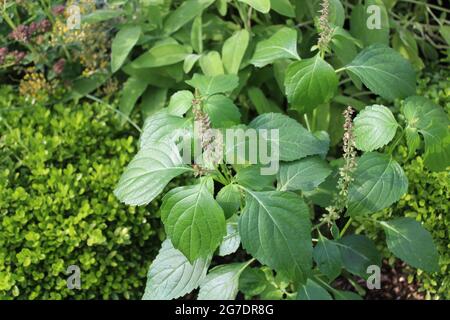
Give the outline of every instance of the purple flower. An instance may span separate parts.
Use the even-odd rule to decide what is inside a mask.
[[[53,70],[56,75],[60,75],[64,70],[65,64],[66,63],[65,59],[62,58],[56,62],[53,67]]]
[[[26,56],[26,52],[15,50],[11,52],[11,55],[14,59],[16,64],[20,63],[24,58]]]
[[[8,48],[4,47],[0,48],[0,65],[3,64],[6,57],[8,53]]]
[[[25,25],[21,24],[23,25],[16,26],[18,27],[10,33],[9,36],[11,39],[16,41],[23,42],[27,42],[29,38],[30,34],[29,33],[29,28]]]
[[[52,8],[52,12],[56,15],[60,15],[64,14],[65,10],[65,6],[63,5],[57,5]]]
[[[38,26],[37,28],[39,33],[45,33],[49,31],[51,27],[51,24],[49,20],[47,19],[45,19],[38,22]]]

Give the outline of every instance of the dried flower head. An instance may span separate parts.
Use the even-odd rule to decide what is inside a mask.
[[[331,40],[333,31],[329,23],[329,0],[322,0],[321,5],[321,10],[319,11],[321,14],[318,21],[319,34],[320,34],[317,46],[318,46],[320,51],[325,52],[328,48],[329,43]]]

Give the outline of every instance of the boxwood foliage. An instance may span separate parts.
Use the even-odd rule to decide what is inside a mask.
[[[136,139],[125,133],[109,110],[97,104],[59,104],[52,107],[19,105],[11,90],[3,88],[0,94],[0,257],[0,299],[60,299],[64,298],[89,299],[137,298],[143,289],[147,269],[159,246],[157,231],[151,224],[154,207],[147,208],[125,207],[111,194],[123,166],[129,162],[136,149]],[[68,290],[66,282],[66,271],[69,265],[78,265],[81,270],[81,290]]]

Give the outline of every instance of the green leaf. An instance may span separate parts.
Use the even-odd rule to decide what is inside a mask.
[[[239,222],[239,231],[244,249],[262,263],[285,275],[295,282],[305,282],[311,268],[312,262],[311,227],[308,208],[301,197],[293,193],[276,191],[256,192],[247,190],[246,204]]]
[[[191,80],[187,80],[186,83],[195,88],[198,89],[203,96],[213,95],[219,93],[223,93],[230,92],[238,86],[239,82],[239,78],[235,75],[226,75],[210,76],[206,76],[198,74],[194,74],[193,78]]]
[[[306,157],[307,155],[324,154],[328,151],[329,144],[325,141],[320,140],[306,129],[299,123],[295,120],[285,115],[277,113],[265,113],[254,119],[249,125],[251,128],[258,129],[265,129],[269,130],[274,129],[279,129],[279,140],[273,140],[272,143],[279,146],[279,159],[283,161],[291,161]]]
[[[148,277],[143,300],[165,300],[177,298],[185,295],[198,287],[205,277],[210,263],[210,258],[200,258],[196,260],[191,264],[181,252],[175,249],[168,238],[162,244],[161,249],[149,268]]]
[[[226,225],[227,233],[223,239],[221,245],[220,243],[219,251],[219,255],[221,256],[225,256],[233,253],[236,252],[240,245],[241,240],[240,239],[239,231],[238,230],[237,219],[230,219],[227,223]]]
[[[357,162],[357,168],[354,174],[354,180],[351,184],[349,189],[348,206],[348,214],[352,216],[362,215],[376,212],[388,207],[392,204],[397,201],[407,192],[408,184],[407,178],[402,168],[390,155],[373,152],[365,153]]]
[[[209,191],[204,179],[200,184],[189,186],[175,188],[169,192],[164,196],[161,208],[161,218],[164,224],[166,233],[171,240],[175,248],[179,249],[191,262],[200,257],[206,257],[212,254],[222,241],[226,233],[226,225],[223,210],[213,197]]]
[[[256,46],[255,52],[252,58],[251,63],[256,66],[260,68],[272,63],[277,60],[282,59],[288,59],[301,60],[297,52],[297,31],[293,29],[285,27],[282,28],[272,35],[269,39],[258,42]]]
[[[448,116],[444,109],[424,97],[414,96],[405,100],[402,110],[408,124],[407,128],[414,133],[409,139],[408,145],[417,148],[419,142],[417,132],[423,136],[425,143],[425,150],[424,159],[426,167],[434,171],[444,171],[450,164],[450,131],[449,127],[450,123]]]
[[[85,23],[91,24],[93,23],[97,23],[119,17],[123,14],[123,10],[106,9],[102,9],[104,10],[97,10],[82,17],[82,22]]]
[[[274,189],[274,183],[276,179],[275,175],[261,175],[261,167],[257,165],[252,165],[254,166],[250,166],[243,168],[239,169],[235,177],[237,183],[244,187],[249,188],[256,191],[265,191]]]
[[[150,116],[163,109],[166,103],[168,89],[166,88],[148,87],[145,92],[142,96],[140,105],[139,106],[143,119],[145,119]]]
[[[338,78],[332,66],[331,66],[318,55],[313,58],[292,63],[287,69],[285,81],[286,93],[288,100],[292,107],[302,112],[313,110],[321,104],[329,102],[335,95],[338,85]]]
[[[255,296],[260,294],[267,288],[268,282],[264,273],[261,269],[257,268],[253,268],[247,267],[242,273],[239,280],[239,290],[246,295],[251,296]]]
[[[416,75],[414,70],[410,63],[394,50],[386,46],[377,44],[369,47],[360,52],[352,62],[344,68],[349,71],[357,75],[366,86],[373,92],[388,100],[393,100],[397,98],[404,98],[414,94],[416,90]]]
[[[308,279],[306,283],[307,284],[301,285],[301,286],[297,294],[297,300],[333,300],[330,294],[322,287],[312,280]]]
[[[190,110],[192,106],[192,102],[194,99],[193,93],[187,90],[183,90],[177,92],[171,96],[168,107],[168,112],[173,115],[178,116],[183,116],[186,112]]]
[[[366,237],[361,235],[350,235],[333,242],[339,247],[341,254],[343,265],[348,271],[367,280],[369,275],[367,272],[367,267],[371,265],[381,266],[381,257],[374,243]]]
[[[200,53],[202,53],[203,49],[203,42],[202,21],[202,16],[200,15],[195,18],[193,23],[192,26],[190,37],[191,37],[191,44],[195,52]]]
[[[164,32],[167,34],[171,34],[175,32],[199,15],[208,7],[215,1],[213,0],[186,0],[175,10],[170,13],[167,17],[164,22]]]
[[[338,246],[335,242],[324,237],[320,235],[318,244],[314,247],[313,256],[315,262],[316,262],[320,272],[324,274],[331,282],[335,279],[340,275],[343,264],[340,251]]]
[[[201,55],[194,54],[190,54],[186,56],[183,65],[183,70],[186,74],[190,72],[194,66],[197,61],[201,58]]]
[[[240,199],[241,199],[239,187],[234,184],[230,184],[223,187],[218,193],[216,199],[219,204],[222,208],[224,212],[226,218],[229,218],[236,214],[240,206]]]
[[[295,18],[295,10],[293,6],[290,2],[289,0],[270,0],[270,4],[272,9],[278,13],[291,18]]]
[[[350,29],[353,36],[363,42],[364,46],[369,46],[377,43],[387,45],[389,44],[389,31],[390,33],[389,17],[385,6],[384,5],[382,0],[366,0],[364,5],[356,5],[352,10],[350,21]],[[380,15],[374,14],[373,8],[379,11]],[[377,22],[381,23],[379,25],[373,24]],[[368,10],[369,6],[372,10]]]
[[[399,126],[391,111],[387,107],[380,105],[371,105],[373,106],[368,106],[355,117],[354,122],[355,144],[358,149],[364,151],[372,151],[380,148],[389,143],[394,137]]]
[[[250,35],[248,31],[244,29],[245,30],[240,30],[235,33],[229,38],[224,42],[222,49],[222,58],[223,64],[227,73],[232,74],[237,74],[240,68],[241,64],[243,58],[249,43]]]
[[[411,266],[430,272],[435,272],[439,271],[439,256],[430,233],[418,222],[410,218],[399,218],[389,221],[382,221],[381,224],[382,225],[386,235],[386,240],[389,250],[395,254],[399,258],[403,260]]]
[[[191,48],[179,44],[171,43],[167,43],[158,45],[150,49],[145,53],[141,55],[132,62],[131,66],[136,69],[143,68],[153,68],[157,67],[171,65],[183,61],[187,55],[191,54]]]
[[[129,205],[144,205],[150,202],[163,191],[164,187],[175,177],[181,174],[193,170],[183,165],[177,148],[174,144],[170,144],[166,143],[155,143],[147,146],[139,151],[127,167],[122,175],[114,193],[119,200]]]
[[[225,73],[220,54],[216,51],[211,51],[206,54],[203,54],[200,58],[199,62],[202,72],[207,76],[215,76],[222,75]]]
[[[363,298],[359,295],[356,293],[350,291],[334,290],[333,289],[333,293],[335,300],[363,300]]]
[[[241,114],[236,106],[231,99],[223,95],[218,94],[207,98],[204,104],[204,110],[208,115],[212,124],[213,128],[228,128],[232,126],[240,123]]]
[[[126,115],[130,115],[136,103],[139,98],[145,91],[147,87],[147,83],[143,82],[136,78],[130,77],[125,83],[123,89],[121,93],[121,97],[119,103],[119,109],[122,113]]]
[[[248,95],[251,101],[258,113],[259,114],[274,112],[277,113],[283,113],[283,112],[277,105],[277,104],[270,100],[266,98],[266,97],[261,89],[256,87],[251,87],[249,88],[248,89]]]
[[[113,73],[120,69],[128,55],[136,44],[139,39],[141,32],[141,27],[138,25],[127,25],[122,28],[113,39],[111,49],[111,68]]]
[[[262,13],[268,13],[270,10],[270,0],[237,0],[239,1],[247,4],[254,8],[256,10]]]
[[[340,0],[329,0],[329,22],[333,25],[339,27],[343,27],[345,20],[345,10]]]
[[[332,171],[331,168],[326,161],[317,156],[314,156],[291,162],[281,164],[278,176],[278,183],[279,181],[278,189],[282,191],[311,191],[324,181]]]
[[[198,296],[198,300],[234,300],[238,292],[239,280],[240,275],[248,264],[246,263],[232,263],[230,264],[222,265],[212,268],[201,284]]]

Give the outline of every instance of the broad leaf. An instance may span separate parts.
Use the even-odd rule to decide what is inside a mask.
[[[136,78],[130,77],[125,83],[122,91],[119,103],[119,109],[122,113],[126,115],[130,115],[136,103],[139,98],[145,91],[147,87],[147,83],[143,82]]]
[[[343,265],[348,271],[365,279],[367,279],[369,275],[367,272],[367,268],[371,265],[381,266],[381,257],[373,242],[366,237],[361,235],[350,235],[339,239],[338,241],[334,242],[340,249]]]
[[[175,249],[168,238],[162,244],[162,246],[157,256],[149,268],[148,277],[143,300],[165,300],[177,298],[185,295],[198,287],[205,277],[210,263],[210,258],[200,258],[196,260],[191,264],[181,252]]]
[[[272,63],[277,60],[282,59],[288,59],[301,60],[297,52],[297,31],[291,28],[283,27],[269,38],[269,39],[258,42],[256,46],[255,52],[252,58],[251,63],[256,66],[260,68]]]
[[[344,68],[349,71],[357,75],[366,86],[373,92],[388,100],[393,100],[397,98],[404,98],[414,94],[416,90],[416,75],[414,70],[410,63],[394,50],[384,45],[380,45],[376,44],[369,47],[360,52],[352,62]]]
[[[316,57],[292,63],[287,69],[285,81],[286,93],[288,100],[292,107],[302,112],[308,111],[312,111],[320,105],[329,102],[335,95],[338,85],[338,78],[332,66],[331,66],[318,55],[314,56]]]
[[[297,161],[284,163],[281,164],[278,178],[279,184],[278,189],[282,191],[311,191],[324,181],[331,172],[332,170],[326,161],[317,156],[312,157],[308,157]]]
[[[239,110],[236,106],[231,99],[223,95],[218,94],[207,98],[204,104],[204,111],[208,114],[213,128],[228,128],[232,126],[240,123],[241,114]]]
[[[141,112],[143,119],[147,119],[149,116],[153,115],[164,108],[166,104],[167,94],[168,89],[166,88],[148,87],[144,93],[141,98],[141,103],[139,104],[139,108]]]
[[[271,142],[279,147],[279,159],[283,161],[291,161],[303,158],[309,155],[322,154],[326,153],[328,150],[329,144],[325,141],[320,140],[306,129],[299,123],[295,120],[285,115],[277,113],[265,113],[254,119],[249,125],[252,128],[257,129],[278,130],[279,134],[278,142],[272,138]]]
[[[313,255],[314,261],[316,262],[320,272],[324,274],[331,282],[340,275],[343,264],[340,251],[338,246],[335,242],[324,237],[320,235],[319,241],[314,248]]]
[[[411,266],[430,272],[434,272],[439,271],[439,256],[430,233],[418,222],[410,218],[398,218],[394,220],[380,222],[386,234],[386,239],[389,250],[395,254],[399,258],[403,260]]]
[[[202,53],[203,49],[203,42],[202,21],[202,17],[203,16],[199,15],[194,20],[191,31],[191,44],[195,52],[200,53],[198,54]]]
[[[215,51],[211,51],[206,54],[204,54],[200,57],[199,62],[202,71],[205,76],[209,76],[212,77],[220,75],[223,75],[225,72],[221,57],[219,52]]]
[[[351,291],[333,290],[333,293],[335,300],[363,300],[363,299],[360,295],[356,293]]]
[[[234,184],[229,184],[221,189],[218,193],[216,199],[219,204],[222,208],[224,212],[226,218],[229,218],[236,214],[240,206],[241,197],[240,194],[240,190],[238,186]]]
[[[407,178],[402,168],[390,155],[371,152],[363,155],[357,162],[357,168],[353,175],[354,179],[349,188],[348,207],[348,214],[354,216],[372,213],[388,207],[392,204],[397,201],[407,192],[408,184]]]
[[[226,232],[226,225],[223,211],[210,192],[204,179],[202,182],[196,185],[176,188],[172,190],[164,196],[161,208],[161,217],[164,224],[166,233],[170,238],[175,248],[179,249],[191,262],[200,257],[206,257],[212,254],[221,242]]]
[[[283,113],[283,112],[278,106],[276,103],[266,98],[266,97],[261,89],[256,87],[251,87],[249,88],[248,89],[248,95],[250,99],[250,100],[258,113],[259,114],[274,112],[277,113]]]
[[[250,166],[243,168],[239,169],[235,177],[237,183],[244,187],[249,188],[256,191],[264,191],[276,189],[274,187],[274,183],[276,179],[276,175],[265,175],[261,174],[261,167],[256,165],[252,165],[254,166]]]
[[[306,283],[307,284],[301,285],[301,286],[297,294],[297,300],[333,300],[330,294],[322,287],[312,280],[308,279]]]
[[[202,11],[212,4],[215,0],[187,0],[182,3],[176,10],[171,12],[167,17],[164,22],[164,31],[167,35],[173,33],[178,30],[197,16],[202,13]]]
[[[402,110],[408,124],[407,130],[409,129],[411,135],[407,141],[409,148],[417,149],[418,143],[418,137],[417,133],[419,133],[424,137],[425,145],[425,152],[424,157],[425,165],[430,169],[434,171],[441,171],[446,169],[450,164],[450,131],[449,127],[450,123],[448,116],[444,109],[423,97],[415,96],[407,99]]]
[[[119,200],[129,205],[144,205],[150,202],[163,191],[164,187],[175,177],[181,174],[193,170],[184,165],[175,144],[165,142],[163,143],[153,143],[140,150],[129,164],[122,175],[116,188],[114,193]]]
[[[294,7],[290,2],[289,0],[270,0],[270,4],[272,9],[280,14],[281,14],[288,17],[295,18],[295,11]]]
[[[191,54],[191,48],[179,44],[173,43],[167,43],[158,45],[150,49],[137,58],[132,62],[131,66],[136,69],[145,68],[152,68],[170,65],[183,61],[187,55]]]
[[[256,10],[262,13],[268,13],[270,10],[270,0],[237,0],[239,1],[247,4],[254,8]]]
[[[114,38],[112,42],[111,51],[111,68],[113,73],[117,71],[122,65],[128,55],[139,39],[141,32],[141,27],[138,25],[127,25],[120,30]]]
[[[355,144],[358,149],[364,151],[371,151],[378,149],[387,144],[394,138],[398,126],[399,126],[392,113],[387,107],[380,105],[375,105],[371,106],[368,106],[355,117],[354,122]]]
[[[168,113],[169,113],[176,116],[183,116],[192,106],[192,102],[194,99],[193,93],[187,90],[183,90],[177,92],[171,96],[168,107]]]
[[[240,245],[241,240],[240,239],[239,231],[238,230],[237,219],[233,218],[233,219],[228,220],[226,225],[227,233],[223,239],[222,243],[220,244],[219,251],[219,255],[221,256],[225,256],[233,253],[236,252]]]
[[[224,67],[226,72],[232,74],[237,74],[240,68],[242,60],[246,51],[249,41],[250,36],[248,30],[239,30],[232,36],[225,41],[222,48],[222,59]]]
[[[239,290],[246,295],[253,296],[261,294],[267,287],[268,282],[264,273],[260,268],[253,268],[247,267],[242,273],[239,280]]]
[[[213,95],[213,94],[230,92],[238,86],[239,82],[239,78],[235,75],[230,75],[207,76],[195,74],[191,80],[186,81],[186,83],[195,88],[198,89],[203,96]]]
[[[262,263],[285,275],[296,282],[305,282],[311,268],[312,262],[311,227],[308,208],[301,197],[293,193],[275,191],[259,192],[247,191],[246,205],[239,221],[239,231],[243,248]]]
[[[220,265],[210,270],[208,274],[201,284],[198,296],[198,300],[234,300],[238,292],[239,280],[240,275],[247,265],[247,263],[231,263],[233,264]]]

